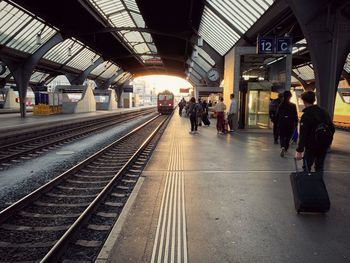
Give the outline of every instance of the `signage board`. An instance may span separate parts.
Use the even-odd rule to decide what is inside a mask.
[[[125,85],[123,88],[123,92],[126,93],[133,93],[133,86],[131,85]]]
[[[289,37],[277,37],[276,40],[276,53],[281,54],[291,54],[292,50],[292,39]]]
[[[189,93],[189,88],[180,88],[180,93]]]
[[[260,54],[273,54],[275,50],[275,38],[273,37],[264,37],[260,36],[258,37],[257,46],[257,53]]]
[[[260,54],[291,54],[292,50],[292,38],[290,37],[285,37],[265,36],[258,36],[257,43],[257,53]]]

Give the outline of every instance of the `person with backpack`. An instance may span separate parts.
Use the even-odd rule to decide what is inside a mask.
[[[188,113],[190,119],[191,127],[191,131],[188,133],[192,134],[197,133],[198,124],[197,123],[197,105],[196,101],[194,97],[192,97],[189,102],[189,106]]]
[[[282,101],[283,95],[282,93],[279,93],[278,98],[271,100],[270,104],[269,105],[269,116],[273,125],[273,133],[274,143],[277,144],[278,144],[278,138],[279,134],[278,129],[278,125],[277,110],[279,106]]]
[[[280,140],[281,152],[279,156],[284,157],[286,152],[287,152],[289,147],[291,138],[294,131],[297,126],[298,122],[297,108],[295,104],[290,102],[292,95],[290,91],[285,91],[283,94],[283,102],[279,106],[277,110],[277,114],[278,126]]]
[[[313,164],[315,164],[315,172],[322,172],[324,167],[324,163],[327,151],[332,142],[335,130],[334,125],[329,114],[322,108],[314,104],[316,97],[314,91],[306,91],[301,96],[305,106],[300,123],[300,130],[298,144],[295,155],[295,159],[299,160],[304,159],[308,167],[304,167],[304,169],[310,171]]]

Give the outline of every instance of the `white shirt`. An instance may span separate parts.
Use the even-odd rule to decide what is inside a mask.
[[[236,114],[237,108],[237,103],[234,97],[233,99],[232,97],[230,106],[229,111],[228,113],[231,114]]]

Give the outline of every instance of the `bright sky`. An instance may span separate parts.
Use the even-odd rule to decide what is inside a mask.
[[[149,76],[139,77],[135,78],[134,81],[142,80],[155,87],[156,89],[156,93],[158,93],[165,90],[168,90],[172,92],[176,95],[180,95],[180,88],[189,88],[193,86],[186,80],[182,78],[178,77],[163,75],[151,75],[153,76]]]

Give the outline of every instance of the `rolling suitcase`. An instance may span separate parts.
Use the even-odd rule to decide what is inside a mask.
[[[208,114],[203,114],[202,119],[202,120],[204,124],[204,125],[209,126],[210,124],[210,122],[208,118]]]
[[[295,158],[296,172],[291,173],[290,176],[291,184],[293,192],[295,208],[298,213],[302,212],[321,213],[325,213],[329,211],[330,207],[330,202],[328,194],[326,187],[324,183],[322,174],[318,172],[298,171],[297,162]],[[304,167],[307,167],[306,163]]]

